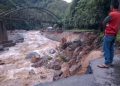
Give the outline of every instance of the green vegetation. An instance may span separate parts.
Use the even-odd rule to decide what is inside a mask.
[[[120,41],[120,31],[117,36],[117,41]]]
[[[0,0],[0,12],[7,10],[14,9],[12,8],[27,7],[41,7],[45,8],[49,10],[58,16],[61,20],[59,20],[63,23],[61,25],[65,26],[63,27],[68,29],[70,29],[69,30],[74,28],[85,29],[83,28],[92,29],[97,29],[100,25],[103,20],[107,15],[109,11],[110,7],[111,0],[72,0],[74,1],[70,4],[62,0]],[[27,28],[33,28],[37,24],[32,25],[33,27],[30,26],[28,27],[28,22],[25,22],[24,25],[22,21],[21,25],[18,25],[18,26],[22,28],[27,26]],[[25,10],[22,14],[21,12],[21,16],[24,16],[24,14],[31,14],[31,12],[36,13],[36,15],[39,15],[38,12],[34,11],[29,12]],[[41,17],[45,17],[47,16],[43,16]],[[42,27],[42,24],[41,26],[38,27]],[[39,17],[38,17],[39,19],[41,18]],[[16,23],[13,24],[16,25]],[[20,24],[20,22],[18,23]],[[47,18],[48,20],[48,17]],[[22,26],[24,27],[21,27]]]
[[[90,32],[97,31],[95,30],[91,29],[93,30],[89,29],[73,29],[71,30],[67,30],[65,31],[74,32]]]
[[[11,3],[9,0],[0,0],[0,12],[7,10],[11,10],[9,9],[14,8],[16,7],[12,4]]]
[[[110,6],[110,0],[73,0],[72,5],[71,5],[69,13],[67,17],[66,16],[66,20],[65,24],[68,25],[69,28],[98,28],[99,25],[104,18],[108,13]]]

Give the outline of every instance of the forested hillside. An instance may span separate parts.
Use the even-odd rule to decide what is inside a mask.
[[[70,11],[67,17],[67,22],[69,25],[69,27],[82,28],[96,28],[100,23],[103,19],[108,13],[110,6],[110,4],[111,0],[73,0],[72,4],[70,8]]]

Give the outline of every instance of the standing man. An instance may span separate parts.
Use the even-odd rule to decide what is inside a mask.
[[[105,57],[104,60],[105,60],[104,64],[98,65],[99,68],[108,68],[112,65],[114,54],[114,45],[116,37],[120,27],[120,10],[117,8],[119,8],[119,4],[118,0],[113,0],[111,8],[111,11],[108,16],[104,19],[103,23],[104,29],[105,27],[105,32],[103,44],[104,56]]]

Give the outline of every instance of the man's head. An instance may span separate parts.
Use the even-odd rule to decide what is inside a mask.
[[[119,9],[119,1],[117,0],[111,0],[111,9]]]

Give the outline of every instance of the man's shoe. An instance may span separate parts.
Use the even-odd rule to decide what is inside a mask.
[[[97,65],[97,67],[102,68],[109,68],[110,66],[111,65],[102,64],[101,65]]]

